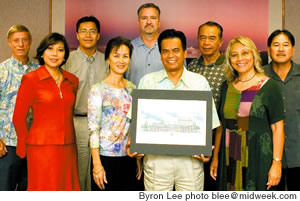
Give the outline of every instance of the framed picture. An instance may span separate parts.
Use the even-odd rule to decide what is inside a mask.
[[[172,90],[145,90],[135,89],[132,94],[133,99],[132,104],[131,138],[131,144],[130,146],[131,152],[136,152],[142,154],[156,154],[179,155],[198,155],[203,154],[206,156],[211,156],[212,152],[212,93],[209,91],[194,91]]]

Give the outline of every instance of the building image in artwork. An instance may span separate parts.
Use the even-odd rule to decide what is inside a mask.
[[[149,122],[146,120],[141,126],[141,131],[148,132],[146,131],[153,132],[175,132],[194,133],[198,133],[200,132],[200,128],[196,123],[194,120],[188,118],[184,119],[185,118],[181,118],[176,121],[166,121],[162,120],[159,122]]]

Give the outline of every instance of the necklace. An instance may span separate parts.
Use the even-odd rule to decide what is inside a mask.
[[[62,73],[59,71],[59,73],[57,79],[55,79],[56,84],[59,89],[60,95],[61,100],[63,97],[62,92],[59,85],[59,80],[61,76]]]
[[[111,87],[118,88],[123,89],[121,88],[126,88],[126,86],[127,84],[125,79],[120,80],[122,81],[117,81],[113,79],[107,79],[103,82],[105,83],[111,86]]]
[[[60,76],[61,75],[60,70],[57,77],[55,80],[57,86],[59,86],[59,82]]]
[[[253,79],[256,75],[256,72],[250,79],[246,80],[241,80],[238,78],[236,79],[240,82],[247,82]]]

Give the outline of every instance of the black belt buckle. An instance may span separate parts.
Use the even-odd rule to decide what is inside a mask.
[[[76,114],[73,116],[78,117],[87,117],[87,114]]]

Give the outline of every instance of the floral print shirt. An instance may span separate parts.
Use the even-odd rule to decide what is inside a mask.
[[[21,79],[23,75],[38,68],[39,65],[31,61],[30,61],[25,65],[18,61],[12,56],[12,57],[6,60],[0,64],[0,128],[0,139],[8,146],[16,146],[17,140],[17,136],[12,121],[14,110],[17,95],[19,87],[21,83]]]
[[[131,93],[136,86],[131,82],[126,80],[126,88],[115,88],[108,85],[103,82],[103,81],[92,86],[88,100],[88,120],[90,140],[90,148],[100,148],[100,155],[107,156],[127,156],[125,148],[128,138],[128,131],[130,123],[130,119],[126,117],[132,101]]]

